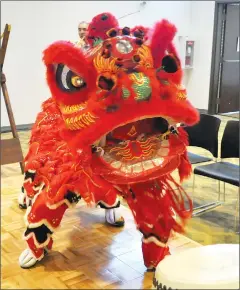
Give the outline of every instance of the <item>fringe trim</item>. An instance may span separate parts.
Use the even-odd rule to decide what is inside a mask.
[[[33,238],[35,246],[38,248],[43,248],[47,246],[50,241],[52,235],[51,234],[47,234],[47,239],[44,243],[40,244],[38,242],[34,233],[32,231],[29,235],[25,236],[24,237],[23,239],[27,241],[28,239]]]
[[[115,203],[111,205],[101,200],[97,203],[97,206],[101,204],[102,204],[108,209],[114,208],[118,205],[119,201],[118,197],[115,202],[113,202]]]

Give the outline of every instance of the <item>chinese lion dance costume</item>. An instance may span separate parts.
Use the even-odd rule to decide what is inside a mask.
[[[186,221],[191,216],[192,202],[181,186],[171,175],[173,171],[178,170],[180,182],[191,174],[191,166],[187,157],[188,136],[180,124],[193,125],[199,121],[199,115],[187,99],[185,89],[181,86],[182,70],[173,42],[176,31],[176,27],[166,20],[160,21],[151,29],[140,26],[131,29],[127,27],[120,28],[116,18],[109,13],[103,13],[93,18],[88,28],[88,38],[91,48],[85,53],[69,42],[60,41],[52,44],[44,52],[43,58],[46,68],[47,81],[52,95],[43,105],[32,131],[29,151],[25,159],[25,177],[23,190],[28,208],[25,216],[27,228],[24,234],[28,247],[21,255],[19,259],[21,267],[28,268],[39,262],[52,247],[53,242],[52,235],[59,225],[66,210],[74,205],[82,198],[88,204],[97,204],[106,209],[114,209],[120,206],[119,196],[125,199],[131,209],[137,228],[142,234],[142,249],[145,266],[152,271],[166,255],[170,254],[167,244],[171,231],[182,232]],[[123,225],[124,221],[120,219],[112,224]]]

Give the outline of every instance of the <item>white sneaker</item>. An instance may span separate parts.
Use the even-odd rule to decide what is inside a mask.
[[[21,254],[19,258],[19,263],[21,267],[27,269],[33,267],[38,261],[34,256],[31,251],[30,249],[25,249]]]
[[[123,216],[122,218],[120,207],[116,208],[110,209],[105,209],[105,214],[106,222],[111,225],[116,227],[120,227],[124,226],[125,222]]]
[[[26,199],[26,194],[22,192],[20,192],[18,196],[18,202],[19,206],[21,209],[25,209],[27,208]]]

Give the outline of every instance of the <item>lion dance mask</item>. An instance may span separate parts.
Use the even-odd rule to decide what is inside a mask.
[[[20,265],[26,269],[43,258],[45,254],[53,245],[52,235],[59,225],[66,210],[74,205],[82,198],[89,204],[99,204],[104,208],[116,208],[119,204],[118,195],[123,197],[130,207],[138,229],[142,234],[142,248],[145,266],[153,270],[169,251],[167,244],[171,231],[182,232],[186,221],[191,215],[192,203],[182,188],[170,174],[177,169],[181,181],[191,174],[191,166],[187,158],[186,147],[188,143],[187,136],[184,130],[179,124],[193,125],[199,121],[198,113],[187,100],[185,89],[181,86],[182,72],[180,62],[173,44],[176,28],[166,20],[160,21],[151,29],[140,26],[131,29],[127,27],[120,28],[116,18],[107,12],[93,18],[88,29],[88,38],[92,48],[85,53],[69,42],[60,41],[52,44],[44,52],[43,60],[46,66],[48,83],[52,96],[44,103],[32,131],[29,151],[25,159],[25,178],[23,188],[27,199],[31,201],[27,209],[26,218],[27,229],[24,236],[29,248],[20,255]]]

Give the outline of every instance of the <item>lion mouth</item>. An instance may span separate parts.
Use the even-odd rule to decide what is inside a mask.
[[[169,138],[171,134],[178,135],[177,124],[174,126],[168,122],[164,117],[156,117],[154,118],[148,118],[129,123],[114,129],[114,130],[105,135],[97,142],[92,147],[92,152],[98,156],[105,164],[115,172],[123,173],[129,175],[139,173],[157,168],[163,164],[165,159],[170,154],[170,147]]]

